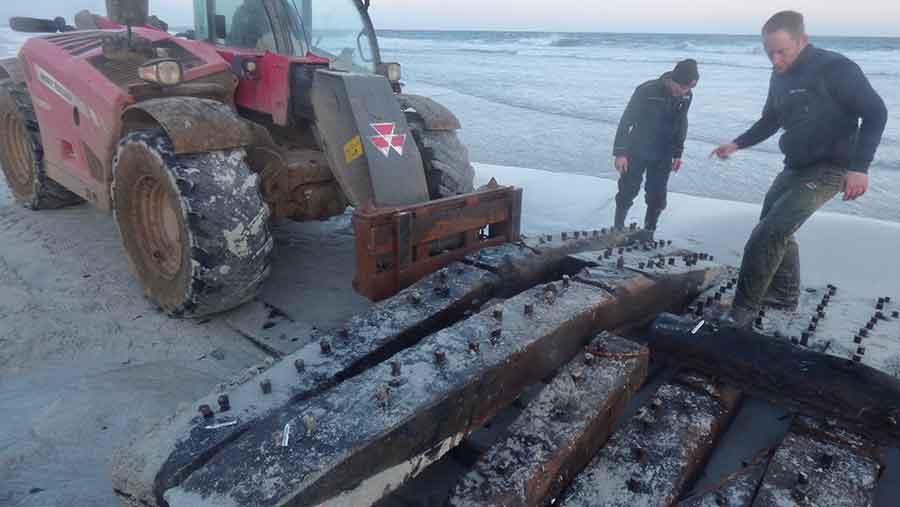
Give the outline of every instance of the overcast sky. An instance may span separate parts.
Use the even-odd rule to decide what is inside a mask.
[[[373,18],[377,28],[412,29],[498,30],[710,33],[758,33],[761,24],[774,12],[787,8],[799,10],[806,15],[808,30],[813,35],[845,35],[900,36],[900,2],[893,0],[860,0],[848,1],[798,0],[792,3],[772,0],[725,2],[718,0],[693,0],[678,2],[667,0],[629,0],[625,3],[606,0],[371,0]],[[105,13],[105,0],[0,0],[0,19],[4,25],[9,16],[22,15],[41,17],[65,16],[70,22],[77,9],[88,8],[99,13]],[[192,25],[192,0],[150,0],[151,11],[172,25]],[[347,0],[317,0],[322,1],[351,1]]]

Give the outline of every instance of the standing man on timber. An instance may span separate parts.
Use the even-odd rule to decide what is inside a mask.
[[[688,124],[687,116],[692,100],[692,90],[696,85],[699,78],[697,62],[691,58],[678,63],[673,70],[636,88],[620,120],[614,144],[615,167],[619,174],[618,188],[614,226],[623,230],[628,211],[640,190],[644,174],[646,171],[645,199],[647,206],[645,218],[645,230],[655,231],[659,217],[666,207],[667,187],[670,172],[679,172]]]
[[[764,47],[774,67],[767,99],[760,119],[748,130],[732,142],[720,146],[712,152],[721,159],[726,159],[738,150],[754,146],[784,128],[779,144],[785,156],[784,169],[773,182],[765,198],[759,222],[746,243],[734,305],[725,323],[739,327],[749,326],[763,304],[789,310],[797,309],[800,288],[799,249],[793,235],[806,220],[838,193],[843,191],[845,200],[853,200],[866,193],[869,183],[867,172],[881,138],[887,119],[886,106],[856,63],[841,55],[809,45],[802,14],[785,10],[772,16],[762,28]]]

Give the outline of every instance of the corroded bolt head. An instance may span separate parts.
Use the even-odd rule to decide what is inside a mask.
[[[826,317],[826,313],[823,311],[817,311],[817,316],[819,319],[823,319]]]
[[[553,236],[552,234],[548,234],[547,236],[547,240],[548,242],[552,242],[553,240]]]
[[[797,480],[798,484],[804,485],[809,483],[809,477],[807,473],[802,471],[800,472],[799,472],[797,476]]]
[[[447,269],[442,269],[439,273],[439,279],[441,283],[446,283],[448,280],[448,274],[446,270]]]
[[[874,328],[874,323],[871,321],[870,321],[866,323],[866,329],[871,330],[875,329]]]
[[[810,332],[815,332],[817,327],[815,323],[810,323],[807,329]]]
[[[817,324],[819,322],[819,318],[818,316],[814,316],[811,318],[811,322]]]
[[[492,342],[495,343],[501,338],[502,334],[502,328],[498,328],[491,331],[490,336]]]
[[[879,297],[877,301],[877,304],[884,304],[886,301],[884,297]]]
[[[796,336],[794,336],[790,338],[791,343],[794,345],[799,345],[800,341],[799,340]]]
[[[722,295],[722,293],[720,292],[716,292],[716,293],[714,296],[714,300],[717,301],[721,301]]]
[[[568,239],[568,234],[566,232],[562,232],[564,233],[561,233],[561,237],[564,241]]]
[[[876,313],[874,318],[877,320],[885,320],[885,316],[883,312],[881,311],[876,312]]]
[[[853,358],[853,361],[858,363],[861,362],[862,358],[861,356],[854,354],[852,360]]]
[[[641,480],[634,477],[628,479],[626,484],[629,490],[633,493],[638,493],[642,492],[644,488]]]
[[[524,315],[529,316],[533,315],[534,311],[534,305],[529,303],[530,304],[525,304],[523,310]]]
[[[639,269],[644,269],[645,267],[645,263],[640,261],[638,265]]]
[[[416,305],[420,304],[422,300],[421,294],[417,291],[411,291],[408,296],[408,300],[411,304]]]
[[[831,469],[834,463],[834,455],[827,453],[821,457],[820,462],[821,467],[826,470]]]
[[[327,341],[327,340],[323,339],[320,342],[320,350],[323,355],[327,355],[331,354],[332,350],[331,344]]]
[[[494,308],[492,312],[492,315],[495,320],[502,321],[503,319],[503,309],[501,308]]]
[[[886,303],[890,303],[891,301],[891,297],[885,297],[885,301]]]
[[[670,257],[668,260],[668,264],[672,266],[676,265],[675,264],[676,259],[674,257]]]
[[[629,224],[629,228],[632,232],[633,231],[637,230],[637,223],[635,222],[631,222],[633,223]]]
[[[446,361],[446,353],[442,351],[435,351],[434,353],[434,357],[435,363],[439,365],[443,365]]]
[[[225,394],[221,394],[223,395],[219,395],[217,401],[219,406],[220,412],[225,412],[230,410],[230,402],[229,397]]]
[[[589,236],[589,235],[588,231],[580,231],[582,232],[582,236],[586,238]]]
[[[876,309],[879,310],[883,310],[884,308],[884,304],[882,303],[880,303],[876,305]]]
[[[573,234],[573,235],[575,239],[579,239],[581,235],[582,234],[578,231],[574,231]]]
[[[624,267],[624,257],[620,256],[617,260],[617,261],[616,267],[619,269],[623,269]]]
[[[855,335],[853,341],[857,344],[861,344],[863,340],[861,336],[857,335]]]
[[[601,234],[607,234],[607,232],[608,232],[606,228],[601,228]]]
[[[546,240],[542,235],[539,239],[539,243],[541,244],[545,244],[546,242]]]
[[[265,394],[270,394],[272,390],[272,386],[271,381],[270,379],[265,379],[260,382],[260,387],[264,395]]]
[[[892,313],[892,317],[895,318],[900,318],[900,311],[893,311]]]
[[[714,256],[710,255],[709,257],[708,255],[708,259],[711,263],[712,262],[715,260]]]
[[[214,415],[213,411],[211,408],[208,404],[203,404],[198,407],[199,414],[200,413],[205,419],[212,418]]]
[[[710,306],[714,304],[715,300],[716,299],[712,296],[708,296],[705,302],[706,306]]]
[[[295,368],[298,373],[302,373],[305,369],[305,362],[301,359],[295,359],[294,364]]]
[[[859,336],[861,336],[865,338],[867,338],[869,334],[867,329],[865,328],[861,328],[859,331]]]
[[[765,317],[765,310],[759,310],[758,315],[760,317]]]
[[[811,336],[811,332],[806,331],[801,334],[801,339],[800,344],[804,346],[808,346],[809,340]]]
[[[625,248],[624,247],[620,247],[619,249],[618,247],[618,254],[620,255],[624,254],[625,250]]]
[[[449,297],[450,293],[450,291],[449,287],[444,286],[442,287],[435,287],[434,289],[434,293],[440,297],[444,298]]]
[[[593,235],[594,238],[598,238],[600,235],[600,231],[599,231],[595,229],[595,230],[592,231]]]
[[[468,345],[470,351],[474,353],[475,353],[479,352],[480,348],[480,344],[474,341],[470,341]]]
[[[401,363],[398,361],[391,361],[390,366],[391,364],[391,375],[395,377],[400,376],[402,368],[401,367]]]
[[[569,287],[571,279],[572,278],[568,275],[563,275],[562,280],[563,287]]]
[[[763,323],[763,322],[762,318],[758,317],[757,317],[755,321],[755,325],[758,327],[762,327]]]
[[[856,353],[861,356],[864,355],[866,350],[864,346],[860,346],[859,348],[858,346]]]
[[[730,501],[724,493],[720,492],[715,492],[715,503],[717,507],[730,507]]]
[[[641,464],[646,464],[648,460],[648,454],[647,450],[640,446],[634,446],[631,450],[632,458],[636,461]]]

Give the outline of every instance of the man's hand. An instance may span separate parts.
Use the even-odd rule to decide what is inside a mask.
[[[866,173],[855,171],[848,171],[844,186],[844,201],[854,200],[867,192],[869,181],[868,176]]]
[[[674,158],[672,162],[672,171],[676,173],[679,171],[682,165],[682,159],[680,158]]]
[[[710,157],[715,156],[722,160],[726,160],[739,149],[737,145],[733,143],[727,143],[721,145],[715,149],[711,152]]]
[[[628,171],[629,160],[627,156],[619,156],[615,158],[615,162],[614,164],[616,169],[619,173],[621,175]]]

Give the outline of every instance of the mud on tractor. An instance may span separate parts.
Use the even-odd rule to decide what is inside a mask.
[[[107,0],[107,17],[81,11],[71,28],[60,18],[50,21],[22,18],[11,20],[11,26],[24,30],[60,32],[29,38],[16,58],[0,61],[0,162],[14,197],[30,209],[59,208],[87,201],[114,214],[128,258],[148,297],[171,316],[195,317],[226,310],[252,298],[268,273],[273,242],[269,222],[274,218],[313,220],[339,215],[353,205],[357,247],[357,291],[376,299],[390,294],[421,275],[482,246],[517,239],[521,190],[501,186],[473,193],[473,169],[455,132],[461,125],[449,110],[429,98],[402,93],[400,64],[383,62],[365,0],[193,0],[194,29],[172,36],[161,21],[148,15],[148,0]]]

